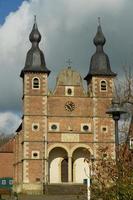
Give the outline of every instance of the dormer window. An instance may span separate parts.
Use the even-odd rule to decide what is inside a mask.
[[[100,91],[107,91],[107,82],[104,80],[102,80],[100,84]]]
[[[36,77],[32,79],[32,88],[35,89],[40,89],[40,79]]]

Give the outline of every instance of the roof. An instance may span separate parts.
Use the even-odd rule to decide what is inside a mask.
[[[81,86],[82,84],[82,79],[80,75],[77,71],[73,70],[70,66],[62,70],[59,74],[57,78],[57,85],[61,85],[66,86],[66,85],[71,86]]]
[[[22,122],[17,129],[16,132],[20,132],[22,129]]]
[[[89,77],[96,76],[116,76],[116,73],[112,72],[110,65],[110,62],[107,54],[104,52],[103,47],[106,42],[106,40],[102,31],[101,25],[99,23],[99,27],[98,25],[96,36],[95,36],[93,41],[95,46],[96,46],[96,51],[92,57],[91,59],[89,72],[88,73],[86,77],[83,79],[88,80],[91,78]]]
[[[29,39],[32,44],[31,48],[30,49],[27,54],[26,59],[25,66],[21,72],[20,76],[23,77],[24,75],[24,73],[32,72],[38,73],[36,72],[41,73],[47,73],[49,76],[50,71],[46,66],[45,58],[43,53],[40,49],[39,47],[39,43],[41,40],[41,35],[39,31],[37,26],[36,19],[35,20],[32,30],[30,34]]]
[[[0,148],[0,153],[13,153],[13,141],[11,138],[7,143],[3,144]]]

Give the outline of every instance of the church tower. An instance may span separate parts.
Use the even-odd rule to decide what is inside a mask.
[[[80,193],[80,188],[85,186],[83,183],[87,180],[88,184],[90,184],[91,169],[91,164],[83,161],[92,157],[98,160],[99,154],[99,148],[109,148],[104,152],[113,157],[115,156],[114,139],[114,123],[111,116],[105,113],[110,106],[113,97],[114,87],[113,81],[116,75],[111,69],[109,59],[103,49],[106,40],[103,34],[100,22],[94,39],[94,43],[96,47],[96,51],[91,59],[89,72],[85,78],[88,87],[87,92],[83,87],[81,75],[70,66],[65,67],[65,69],[62,69],[57,78],[55,89],[48,95],[48,76],[50,71],[47,69],[43,52],[39,49],[39,43],[41,40],[41,36],[38,30],[36,20],[36,18],[29,38],[32,45],[27,55],[24,69],[21,72],[21,76],[23,80],[23,117],[22,124],[18,129],[15,138],[15,159],[14,164],[15,178],[14,178],[16,186],[15,191],[23,193],[46,193],[50,191],[55,192],[59,191],[59,193],[66,191],[68,191],[63,189],[65,186],[69,187],[71,194],[74,192],[73,187],[77,187],[76,191]]]
[[[97,157],[98,155],[98,149],[101,147],[108,146],[110,153],[112,150],[112,156],[114,156],[113,151],[114,153],[114,123],[111,117],[106,114],[106,112],[110,105],[114,94],[114,79],[116,75],[111,69],[109,60],[108,55],[104,52],[103,47],[106,42],[100,23],[100,19],[99,18],[99,22],[96,35],[94,38],[93,42],[96,47],[96,51],[92,57],[90,63],[90,68],[88,73],[86,77],[84,78],[87,82],[88,90],[88,94],[91,99],[92,97],[93,107],[93,121],[94,133],[93,137],[94,145],[94,156]]]
[[[25,65],[24,69],[21,72],[21,76],[23,80],[23,120],[22,125],[23,129],[22,146],[22,190],[30,191],[35,190],[41,191],[43,186],[42,185],[43,182],[46,181],[47,171],[47,162],[46,164],[47,156],[47,94],[48,76],[50,72],[47,68],[43,52],[39,49],[39,43],[41,40],[41,35],[37,28],[36,17],[35,19],[33,28],[30,34],[29,39],[32,44],[30,49],[27,54]]]

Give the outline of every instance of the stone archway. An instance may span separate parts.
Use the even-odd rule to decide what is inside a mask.
[[[68,166],[67,161],[68,155],[66,151],[66,150],[61,147],[56,147],[52,149],[49,153],[49,179],[50,183],[56,183],[67,182],[68,180]]]
[[[81,147],[77,147],[79,148],[75,149],[72,155],[73,159],[73,182],[76,183],[84,183],[84,182],[86,178],[89,182],[88,178],[89,180],[90,174],[90,169],[88,163],[84,160],[88,158],[89,160],[90,154],[90,153],[87,148]]]

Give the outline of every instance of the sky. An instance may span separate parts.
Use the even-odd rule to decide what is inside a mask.
[[[0,100],[0,131],[8,134],[15,131],[21,122],[22,110],[22,81],[19,75],[25,63],[26,54],[30,47],[29,35],[33,25],[34,15],[36,15],[39,30],[42,36],[40,47],[44,52],[47,66],[51,71],[49,78],[49,88],[53,89],[56,79],[56,77],[60,70],[66,67],[66,61],[69,57],[72,61],[72,67],[76,70],[80,72],[83,78],[88,73],[91,56],[95,53],[95,47],[93,43],[93,39],[96,33],[98,21],[97,18],[100,17],[102,29],[106,39],[105,51],[108,55],[110,60],[112,70],[117,73],[119,78],[122,79],[123,75],[123,66],[132,66],[133,62],[133,0],[31,0],[27,1],[17,0],[0,0],[0,93],[1,91]]]

